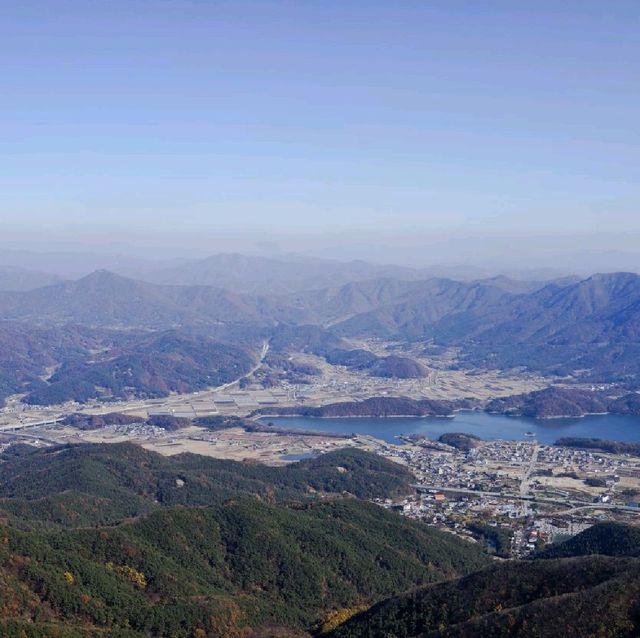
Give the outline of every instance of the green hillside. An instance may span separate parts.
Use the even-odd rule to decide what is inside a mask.
[[[192,454],[164,457],[131,444],[98,444],[48,448],[20,455],[5,455],[0,465],[0,510],[27,525],[29,521],[39,521],[69,526],[108,524],[152,511],[160,507],[177,505],[200,506],[215,505],[237,495],[250,494],[269,502],[320,498],[323,494],[338,495],[345,493],[362,498],[385,497],[406,492],[413,477],[406,469],[379,456],[354,449],[346,449],[280,468],[215,459]]]
[[[202,638],[282,638],[322,633],[329,638],[556,637],[632,638],[640,633],[640,584],[639,529],[615,524],[600,524],[562,544],[550,547],[533,560],[493,562],[477,545],[390,512],[364,500],[404,493],[412,477],[406,469],[378,456],[350,448],[279,468],[220,460],[189,454],[167,458],[130,444],[64,446],[31,451],[23,447],[0,454],[0,635],[12,638],[141,637]]]
[[[23,447],[0,454],[0,635],[19,638],[95,636],[198,638],[300,636],[341,610],[362,608],[411,587],[463,575],[488,564],[489,560],[475,545],[401,517],[359,498],[383,497],[406,492],[411,476],[406,469],[378,456],[350,448],[279,468],[220,460],[189,454],[167,458],[130,444],[63,446],[32,451]]]
[[[522,637],[607,637],[630,638],[640,634],[640,559],[634,557],[638,552],[638,530],[624,525],[608,524],[596,526],[547,554],[566,556],[558,559],[503,562],[460,579],[416,589],[400,596],[393,597],[352,618],[327,635],[331,638],[420,638],[457,637],[461,638],[517,636]],[[571,558],[572,550],[579,554]],[[611,556],[596,555],[608,552]]]
[[[503,636],[540,637],[636,637],[640,628],[640,564],[639,560],[594,556],[549,561],[511,562],[499,565],[458,580],[416,590],[380,603],[368,611],[355,617],[328,635],[332,638],[395,638]]]
[[[29,622],[118,630],[127,629],[140,636],[240,636],[246,627],[279,626],[303,629],[320,621],[332,610],[365,605],[412,586],[442,580],[482,567],[488,561],[474,546],[361,501],[349,499],[290,507],[271,505],[249,497],[242,497],[211,508],[165,508],[139,519],[113,527],[27,532],[5,526],[0,529],[0,604],[2,616]],[[39,635],[48,635],[44,627]]]
[[[598,554],[610,556],[640,556],[640,528],[613,523],[600,523],[569,539],[563,543],[550,545],[540,554],[538,558],[561,558],[569,556],[578,556]]]

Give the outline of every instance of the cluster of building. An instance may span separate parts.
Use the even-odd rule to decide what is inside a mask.
[[[511,556],[526,556],[543,544],[578,533],[600,520],[640,520],[640,508],[629,494],[640,493],[640,459],[623,455],[615,455],[571,448],[539,445],[536,441],[502,441],[484,442],[469,450],[460,450],[425,440],[401,446],[381,445],[377,452],[407,465],[416,477],[415,494],[397,501],[382,501],[383,506],[395,509],[404,515],[451,531],[459,535],[484,542],[501,554]]]

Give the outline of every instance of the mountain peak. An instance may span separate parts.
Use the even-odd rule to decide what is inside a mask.
[[[70,286],[76,289],[85,290],[108,287],[114,288],[114,286],[130,288],[142,286],[152,288],[154,284],[149,284],[118,274],[106,269],[98,269],[79,279],[72,282],[68,282]]]
[[[106,280],[111,280],[115,279],[122,280],[129,280],[129,278],[123,276],[106,269],[97,269],[81,278],[76,281]]]
[[[624,271],[618,271],[620,272],[598,273],[592,275],[582,282],[628,282],[640,280],[640,276],[636,273]]]

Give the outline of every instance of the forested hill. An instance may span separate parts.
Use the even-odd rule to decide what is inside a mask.
[[[622,525],[609,524],[592,528],[547,553],[546,556],[565,556],[560,559],[513,561],[498,564],[458,580],[417,589],[382,602],[349,620],[327,635],[331,638],[433,638],[440,637],[473,638],[480,636],[487,638],[508,636],[525,637],[605,637],[630,638],[640,634],[640,561],[637,557],[637,529]]]
[[[413,416],[451,416],[455,410],[467,404],[464,400],[456,402],[424,399],[417,400],[406,397],[371,397],[361,401],[353,401],[334,403],[319,407],[309,406],[281,407],[275,409],[279,415],[284,416],[296,415],[314,417],[354,417]],[[254,414],[268,414],[274,412],[274,408],[258,409]]]
[[[405,488],[409,474],[401,467],[368,453],[348,449],[280,469],[187,455],[167,459],[129,445],[70,447],[3,455],[0,471],[0,635],[12,638],[71,638],[92,636],[198,638],[228,638],[300,636],[340,614],[349,613],[410,588],[466,574],[491,562],[477,546],[353,497],[341,498],[343,491],[364,496],[389,495]]]
[[[586,390],[564,387],[553,387],[524,394],[497,398],[489,401],[485,408],[488,412],[519,416],[539,418],[568,417],[577,417],[593,414],[611,413],[618,414],[640,414],[640,394],[634,392],[613,398],[602,391]]]
[[[0,599],[4,604],[3,617],[21,621],[22,629],[34,622],[40,625],[38,636],[50,635],[50,624],[112,630],[130,629],[132,636],[166,636],[188,638],[197,635],[225,638],[245,636],[248,628],[278,625],[298,630],[322,621],[332,609],[357,607],[412,586],[448,578],[482,566],[487,560],[474,546],[361,501],[339,500],[295,509],[271,505],[244,497],[213,508],[168,508],[131,523],[112,527],[32,533],[5,527],[0,529],[3,541],[0,547]],[[0,620],[0,635],[11,635]]]
[[[376,455],[355,449],[343,449],[316,458],[277,468],[187,454],[165,457],[132,444],[89,444],[44,449],[15,456],[5,453],[0,464],[0,510],[24,521],[38,521],[73,526],[112,523],[162,507],[175,505],[204,506],[219,504],[227,499],[241,495],[252,495],[269,502],[317,499],[323,494],[338,496],[346,494],[362,498],[385,497],[407,493],[413,477],[404,467]]]
[[[640,528],[612,523],[602,523],[592,527],[560,544],[550,546],[540,554],[539,558],[561,558],[571,556],[578,556],[598,554],[610,556],[629,556],[640,557]]]
[[[233,381],[250,371],[257,361],[259,344],[221,343],[210,336],[177,330],[153,332],[134,330],[107,330],[73,326],[40,328],[14,322],[0,322],[0,408],[6,396],[17,393],[25,394],[24,403],[48,405],[71,400],[81,402],[94,398],[110,401],[134,396],[147,398],[167,396],[171,392],[191,392]]]

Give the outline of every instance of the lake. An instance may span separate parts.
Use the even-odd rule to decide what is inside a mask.
[[[347,434],[355,433],[370,435],[388,442],[398,443],[397,435],[423,434],[432,439],[436,439],[442,434],[448,432],[461,432],[474,434],[485,440],[503,439],[527,440],[526,432],[533,432],[540,443],[553,444],[558,438],[568,436],[601,438],[625,442],[640,442],[640,416],[612,415],[597,415],[580,418],[543,420],[523,417],[511,417],[480,412],[465,411],[459,413],[453,418],[426,417],[340,418],[280,417],[266,417],[261,421],[292,429],[311,430]]]
[[[286,461],[299,461],[311,459],[316,458],[317,454],[313,453],[302,453],[298,454],[284,454],[280,456],[280,459]]]

